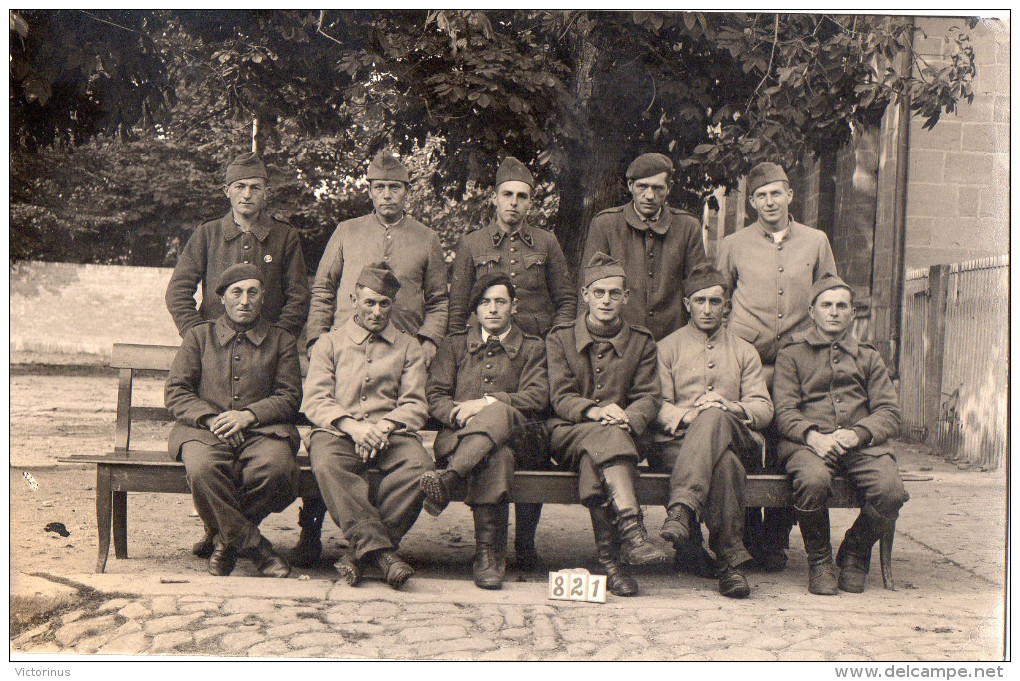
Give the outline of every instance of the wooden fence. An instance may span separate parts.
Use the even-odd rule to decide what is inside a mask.
[[[1007,255],[908,271],[905,281],[900,369],[900,396],[905,434],[933,445],[949,460],[997,469],[1007,461],[1008,423],[1009,261]]]

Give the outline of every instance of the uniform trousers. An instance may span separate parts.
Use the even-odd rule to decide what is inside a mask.
[[[331,516],[343,533],[358,560],[375,550],[396,550],[402,538],[413,525],[422,509],[423,499],[418,482],[423,473],[434,468],[433,460],[416,436],[396,433],[389,435],[388,446],[367,463],[356,453],[354,441],[346,436],[338,436],[326,431],[314,431],[311,435],[309,449],[310,463],[320,491]],[[370,487],[367,472],[369,468],[377,469],[384,474],[377,489]]]
[[[241,552],[257,547],[262,538],[257,527],[270,513],[284,511],[297,496],[299,471],[295,461],[295,453],[288,440],[266,436],[249,436],[237,450],[224,443],[213,445],[194,440],[183,443],[181,453],[196,510],[214,537],[214,542]]]
[[[525,456],[529,431],[535,424],[521,411],[503,402],[498,401],[485,407],[473,417],[465,427],[455,430],[443,428],[437,436],[434,448],[437,460],[446,462],[446,468],[455,472],[468,482],[465,502],[468,506],[507,503],[513,499],[513,479],[515,468],[524,462],[518,458],[517,451]]]
[[[713,407],[699,414],[677,439],[652,445],[648,459],[653,468],[670,470],[670,497],[667,507],[682,504],[702,517],[710,532],[709,545],[717,558],[733,568],[751,559],[743,543],[744,505],[743,499],[747,472],[759,471],[762,465],[761,446],[747,426],[733,415]]]
[[[808,448],[801,448],[791,453],[785,462],[786,470],[791,479],[795,506],[804,511],[812,511],[825,508],[830,494],[832,477],[841,471],[852,481],[856,489],[863,495],[865,502],[871,505],[883,518],[892,519],[898,518],[899,510],[908,498],[895,460],[892,455],[886,453],[878,455],[856,451],[846,452],[835,461],[821,458]]]
[[[632,435],[617,425],[604,425],[599,422],[585,422],[574,424],[561,424],[554,426],[550,435],[550,447],[557,462],[579,473],[578,491],[581,503],[588,507],[600,505],[605,502],[607,495],[600,470],[615,459],[635,467],[641,458]]]

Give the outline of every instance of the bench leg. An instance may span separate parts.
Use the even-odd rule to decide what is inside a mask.
[[[115,550],[115,554],[118,559],[125,559],[128,557],[127,544],[127,492],[123,491],[114,491],[112,494],[112,515],[113,539]]]
[[[888,590],[895,590],[892,568],[892,549],[895,531],[895,524],[893,523],[886,532],[884,532],[880,539],[880,561],[884,588]]]
[[[95,572],[100,573],[105,572],[111,537],[112,509],[112,478],[111,471],[100,464],[97,468],[96,499],[96,512],[98,532],[98,552]]]

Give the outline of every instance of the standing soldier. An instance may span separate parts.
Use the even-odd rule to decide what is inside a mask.
[[[525,333],[545,337],[552,325],[572,322],[576,315],[577,303],[566,260],[554,234],[528,224],[527,217],[532,201],[534,178],[528,168],[515,157],[507,157],[497,170],[492,201],[496,217],[486,226],[466,234],[458,244],[451,277],[448,334],[465,329],[473,310],[469,304],[469,297],[475,282],[484,275],[500,273],[507,274],[516,288],[514,324]],[[537,569],[541,564],[535,545],[535,536],[542,509],[542,504],[515,504],[515,553],[517,566],[522,569]]]
[[[404,212],[410,179],[407,167],[389,151],[381,150],[368,167],[369,193],[374,209],[370,214],[340,223],[327,243],[314,279],[307,329],[307,341],[309,349],[317,338],[331,330],[343,327],[355,312],[353,303],[356,283],[364,265],[379,261],[387,263],[401,284],[393,304],[391,320],[394,327],[419,341],[427,368],[446,329],[448,312],[447,269],[438,234]],[[320,499],[304,499],[299,516],[301,535],[291,554],[292,563],[301,567],[312,566],[322,553],[321,528],[326,509]]]
[[[191,236],[180,254],[165,295],[166,305],[182,337],[190,328],[203,321],[212,321],[224,314],[224,305],[213,289],[226,269],[238,264],[258,265],[264,279],[264,300],[261,316],[273,325],[287,330],[296,340],[300,335],[308,314],[309,296],[308,277],[297,231],[286,222],[267,213],[266,204],[269,194],[267,170],[261,158],[255,153],[246,153],[236,157],[227,167],[223,189],[231,204],[231,210],[220,218],[203,223]],[[206,527],[205,538],[193,546],[193,554],[206,559],[213,552],[213,539],[210,528]],[[195,293],[201,287],[202,304],[196,309]]]
[[[752,559],[743,544],[743,495],[747,473],[761,469],[764,439],[758,432],[771,422],[774,410],[762,375],[760,359],[752,346],[721,325],[730,303],[724,277],[713,265],[703,264],[696,267],[684,283],[685,303],[690,313],[690,322],[658,343],[658,358],[663,400],[658,419],[657,444],[648,459],[670,471],[670,498],[660,536],[677,545],[688,540],[700,514],[710,531],[710,544],[719,564],[719,590],[725,597],[742,598],[751,594],[742,566]]]
[[[526,463],[530,453],[526,436],[530,423],[541,418],[547,408],[549,387],[543,339],[523,332],[512,319],[517,306],[514,284],[508,274],[484,274],[474,283],[468,303],[478,319],[468,330],[455,332],[445,338],[430,369],[426,392],[432,415],[443,424],[434,446],[437,460],[447,459],[446,470],[425,472],[420,483],[426,497],[424,509],[437,516],[449,502],[451,491],[467,483],[466,503],[471,507],[474,519],[476,548],[473,572],[475,584],[484,589],[498,589],[502,586],[507,545],[508,503],[511,499],[515,464]]]
[[[896,392],[880,354],[870,345],[856,339],[850,330],[853,314],[852,289],[837,276],[820,279],[811,289],[809,313],[814,326],[794,334],[792,341],[777,356],[774,386],[776,421],[782,436],[778,454],[792,482],[795,509],[809,560],[809,593],[834,596],[837,590],[857,594],[864,590],[873,545],[893,526],[907,497],[892,450],[883,444],[900,430],[900,413]],[[827,501],[833,474],[843,472],[860,491],[864,501],[859,516],[846,533],[835,559],[841,570],[836,582],[832,557]]]
[[[385,261],[366,265],[355,282],[354,312],[345,324],[322,335],[312,348],[302,409],[314,427],[310,436],[309,455],[312,469],[330,514],[343,532],[351,548],[334,566],[351,587],[359,583],[364,565],[377,565],[389,586],[399,589],[414,571],[395,554],[400,541],[418,517],[424,500],[417,484],[422,474],[434,466],[417,433],[428,417],[424,391],[426,378],[422,352],[418,341],[393,327],[390,315],[401,284]],[[377,491],[371,493],[366,471],[370,464],[384,474]]]
[[[631,290],[630,300],[623,312],[626,322],[650,329],[656,342],[684,325],[689,317],[682,303],[683,293],[681,285],[694,266],[706,261],[700,221],[688,212],[668,206],[666,200],[672,184],[673,163],[669,157],[656,153],[647,153],[635,158],[626,171],[627,185],[632,197],[631,203],[602,211],[594,218],[590,226],[582,262],[587,263],[596,252],[606,253],[621,262]],[[582,313],[586,310],[583,303],[578,307]]]
[[[169,451],[184,463],[195,506],[214,542],[207,569],[215,576],[230,575],[238,557],[251,558],[262,576],[287,577],[291,568],[260,533],[258,526],[270,513],[283,511],[296,497],[298,474],[295,457],[300,441],[294,423],[301,397],[300,369],[295,337],[262,317],[265,274],[253,264],[240,264],[225,269],[214,289],[226,311],[213,322],[201,322],[188,329],[167,377],[164,403],[177,420],[169,436]]]
[[[599,561],[607,575],[607,589],[617,596],[635,596],[639,587],[621,564],[647,565],[665,562],[666,555],[648,539],[635,487],[637,479],[638,445],[658,414],[661,402],[655,343],[649,330],[626,323],[621,313],[628,300],[627,280],[619,261],[603,253],[595,253],[585,269],[583,295],[589,311],[574,322],[553,327],[546,339],[551,405],[556,415],[550,420],[550,443],[555,459],[579,473],[579,498],[590,511]]]
[[[808,324],[809,294],[813,283],[826,276],[836,276],[835,262],[826,234],[793,220],[788,212],[794,194],[784,169],[775,163],[764,162],[755,166],[747,176],[747,195],[758,216],[755,223],[724,238],[719,247],[718,268],[725,275],[732,294],[732,309],[728,326],[733,333],[754,345],[761,358],[766,383],[771,390],[777,353],[781,347],[790,341],[792,333]],[[760,509],[748,511],[747,535],[748,547],[761,567],[769,572],[785,569],[789,535],[793,520],[790,509],[765,509],[763,524]],[[768,449],[766,467],[767,472],[783,472],[775,456],[776,433],[766,431],[771,445]]]

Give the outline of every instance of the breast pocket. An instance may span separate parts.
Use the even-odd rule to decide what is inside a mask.
[[[474,262],[477,276],[479,276],[490,273],[498,272],[501,258],[501,255],[497,253],[487,253],[474,256]]]
[[[526,269],[533,271],[536,269],[542,269],[546,261],[546,254],[530,254],[524,256],[524,264]]]

